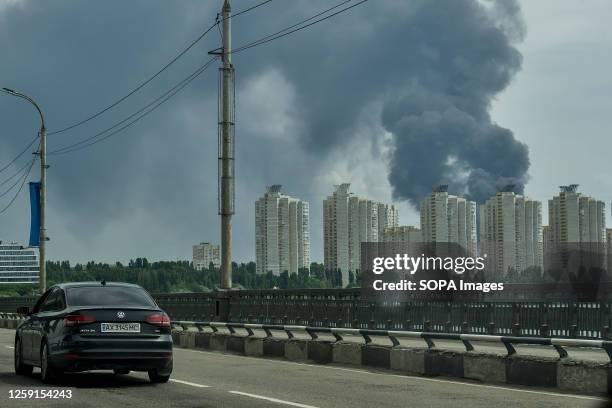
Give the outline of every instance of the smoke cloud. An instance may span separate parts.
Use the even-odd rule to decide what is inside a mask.
[[[323,157],[335,149],[342,149],[356,137],[359,119],[373,102],[379,103],[382,129],[392,134],[392,152],[389,161],[388,177],[396,200],[408,200],[416,206],[435,184],[449,184],[451,192],[482,202],[503,186],[514,184],[516,192],[522,192],[528,177],[529,159],[527,146],[516,140],[512,132],[494,123],[489,115],[492,99],[507,87],[521,67],[522,57],[514,45],[524,39],[525,29],[519,5],[515,0],[412,0],[375,4],[371,2],[349,15],[344,15],[342,28],[331,25],[317,27],[325,41],[301,42],[298,54],[293,42],[279,43],[272,49],[262,49],[248,61],[256,67],[260,64],[278,66],[296,88],[297,101],[304,126],[299,138],[305,149]],[[373,139],[381,139],[380,134],[373,134]]]
[[[521,66],[522,56],[512,44],[523,37],[524,30],[518,5],[510,1],[490,2],[484,5],[475,1],[446,2],[443,8],[438,2],[424,2],[408,24],[412,27],[402,41],[404,49],[412,51],[411,58],[417,62],[406,65],[404,84],[394,91],[384,105],[382,119],[384,127],[393,134],[394,150],[391,157],[389,178],[396,198],[407,199],[417,206],[421,198],[436,184],[449,184],[451,192],[462,194],[478,202],[483,202],[503,186],[514,185],[514,192],[522,193],[527,177],[529,162],[527,146],[516,140],[512,132],[492,122],[489,111],[493,98],[508,85]],[[427,31],[433,35],[423,36]]]

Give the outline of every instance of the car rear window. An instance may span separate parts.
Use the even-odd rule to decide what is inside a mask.
[[[67,302],[69,306],[133,306],[156,307],[155,303],[148,293],[144,289],[136,287],[98,286],[96,287],[76,287],[67,289]]]

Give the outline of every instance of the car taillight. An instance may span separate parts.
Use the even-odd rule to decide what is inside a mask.
[[[68,327],[77,326],[82,324],[86,324],[91,323],[96,321],[95,317],[84,315],[67,315],[64,319],[64,326]]]
[[[147,317],[146,320],[147,323],[154,325],[166,327],[170,327],[171,325],[170,318],[165,314],[155,314]]]

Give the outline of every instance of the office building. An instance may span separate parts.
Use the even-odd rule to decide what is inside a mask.
[[[257,273],[263,274],[270,271],[277,276],[287,270],[290,274],[296,273],[303,268],[310,268],[310,240],[309,217],[309,203],[286,195],[281,192],[281,185],[268,186],[265,194],[255,204],[255,223],[256,263]]]
[[[28,283],[37,284],[39,281],[39,267],[38,248],[32,248],[24,247],[14,242],[6,242],[0,241],[0,283],[5,284],[23,284]]]
[[[208,269],[211,263],[213,264],[214,268],[220,268],[220,249],[219,245],[215,245],[208,243],[202,243],[193,246],[193,265],[196,270]]]

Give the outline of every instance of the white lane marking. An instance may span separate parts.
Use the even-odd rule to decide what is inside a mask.
[[[317,407],[310,405],[303,404],[289,401],[282,400],[274,398],[262,396],[261,395],[253,394],[237,391],[229,391],[229,393],[235,394],[268,401],[291,406],[303,408],[317,408]]]
[[[460,385],[473,387],[477,387],[534,394],[563,398],[569,398],[598,401],[609,401],[605,398],[594,397],[582,395],[566,394],[550,392],[530,390],[508,387],[449,380],[438,379],[416,376],[385,373],[339,367],[327,365],[321,365],[269,359],[258,357],[253,357],[219,353],[207,351],[192,350],[188,349],[174,348],[173,351],[184,351],[198,353],[202,353],[210,355],[216,355],[222,357],[230,357],[246,359],[252,359],[264,362],[297,365],[312,367],[322,369],[330,369],[370,375],[388,376],[406,379],[412,379],[416,380]]]
[[[174,379],[170,379],[169,381],[185,385],[187,385],[200,388],[209,388],[210,386],[186,381]]]
[[[5,345],[5,347],[10,349],[14,349],[14,346],[11,346]]]

